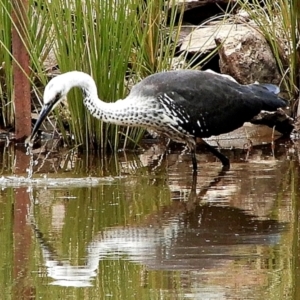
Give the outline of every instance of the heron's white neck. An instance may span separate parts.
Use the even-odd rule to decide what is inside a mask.
[[[92,115],[98,119],[111,123],[118,125],[133,126],[143,125],[133,122],[132,116],[135,115],[136,116],[143,111],[139,107],[137,99],[133,99],[132,97],[128,97],[123,100],[119,100],[113,103],[107,103],[99,99],[97,89],[95,82],[91,76],[85,73],[76,71],[71,71],[73,72],[64,73],[69,77],[65,79],[68,83],[68,90],[74,87],[78,87],[82,89],[83,94],[84,98],[84,104]]]

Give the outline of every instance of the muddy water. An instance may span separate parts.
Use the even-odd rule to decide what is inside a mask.
[[[250,153],[240,150],[226,152],[232,163],[230,171],[222,172],[219,163],[209,153],[198,153],[199,171],[195,181],[192,176],[190,156],[174,151],[162,159],[159,147],[153,146],[142,154],[120,153],[116,156],[103,158],[79,155],[74,151],[61,150],[57,153],[47,151],[34,156],[34,167],[32,180],[26,180],[29,158],[21,148],[1,148],[0,168],[1,172],[0,215],[0,299],[224,299],[300,299],[299,240],[299,164],[296,152],[290,144],[277,143],[274,150],[269,145],[254,148]]]

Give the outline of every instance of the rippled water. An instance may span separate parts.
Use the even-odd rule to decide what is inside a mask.
[[[1,148],[0,240],[0,299],[299,299],[299,198],[299,165],[297,148],[290,144],[277,143],[274,149],[269,145],[254,148],[250,153],[242,150],[225,151],[232,163],[230,171],[222,172],[220,163],[208,153],[198,152],[199,170],[196,180],[192,176],[190,155],[174,151],[162,158],[160,147],[152,146],[140,155],[121,153],[113,157],[82,156],[72,151],[62,150],[58,153],[46,152],[34,155],[33,179],[26,178],[30,159],[23,148]]]

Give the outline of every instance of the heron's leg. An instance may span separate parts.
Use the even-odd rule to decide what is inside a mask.
[[[166,143],[165,142],[166,151],[167,153],[170,143],[171,143],[171,139],[169,137]]]
[[[228,158],[217,150],[217,149],[211,146],[203,140],[202,140],[206,148],[213,154],[221,161],[223,165],[223,169],[226,170],[224,169],[229,169],[230,167],[230,162]]]
[[[163,147],[165,148],[161,154],[158,154],[158,158],[152,161],[155,162],[155,166],[154,166],[151,168],[152,170],[153,171],[161,167],[164,160],[167,156],[169,145],[171,140],[168,137],[167,142],[164,138],[163,141],[163,145],[159,147]]]
[[[196,153],[195,146],[191,151],[192,158],[193,172],[194,174],[197,173],[197,164]]]
[[[159,167],[162,163],[163,159],[167,157],[168,149],[171,141],[172,140],[168,139],[164,146],[165,146],[165,149],[159,160]]]

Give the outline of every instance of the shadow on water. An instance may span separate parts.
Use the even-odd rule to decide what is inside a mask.
[[[34,154],[33,180],[21,182],[26,176],[29,157],[15,148],[3,148],[0,162],[2,189],[0,196],[0,286],[5,299],[107,299],[297,299],[299,274],[299,250],[298,203],[297,194],[299,189],[297,149],[290,145],[277,143],[273,151],[269,145],[252,149],[251,154],[241,150],[226,151],[232,163],[230,171],[222,172],[219,162],[208,153],[198,152],[199,169],[196,186],[192,175],[190,155],[175,151],[162,158],[161,146],[153,145],[140,155],[121,153],[114,157],[84,156],[69,150]],[[85,178],[102,178],[92,183]]]

